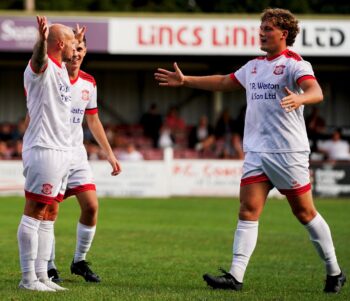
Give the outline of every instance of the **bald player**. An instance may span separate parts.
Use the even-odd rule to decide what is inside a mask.
[[[70,61],[75,53],[75,36],[71,28],[60,24],[54,24],[49,27],[45,16],[37,16],[39,36],[33,50],[32,56],[24,73],[24,83],[27,99],[27,108],[30,121],[24,137],[23,146],[23,159],[25,182],[25,207],[19,226],[17,234],[18,238],[20,262],[22,277],[18,288],[36,291],[42,291],[53,292],[65,289],[50,281],[47,275],[47,265],[50,255],[53,237],[53,221],[43,220],[47,206],[60,197],[59,192],[64,185],[68,174],[71,157],[71,128],[70,123],[71,95],[69,78],[64,62]],[[85,28],[81,28],[79,34],[80,39],[84,36]]]

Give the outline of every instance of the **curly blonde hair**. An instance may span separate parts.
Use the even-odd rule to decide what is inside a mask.
[[[291,46],[295,43],[295,39],[300,30],[298,23],[298,21],[296,18],[289,10],[277,8],[268,8],[263,11],[263,12],[261,16],[261,22],[268,21],[272,22],[274,26],[276,26],[283,30],[287,30],[288,31],[288,35],[286,41],[287,46]]]

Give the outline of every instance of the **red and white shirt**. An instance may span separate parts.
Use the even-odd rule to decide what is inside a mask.
[[[280,55],[271,58],[259,57],[250,61],[234,73],[230,75],[232,80],[236,80],[246,89],[247,107],[245,122],[243,147],[245,152],[259,152],[280,153],[289,152],[310,151],[303,114],[304,106],[301,106],[297,109],[288,113],[280,106],[281,99],[287,95],[285,87],[297,94],[303,93],[299,85],[303,80],[310,79],[315,79],[313,70],[310,63],[302,59],[299,55],[288,49],[279,54]]]
[[[33,70],[31,66],[31,62],[28,63],[24,73],[24,84],[27,100],[27,107],[30,118],[30,122],[23,139],[23,151],[31,148],[35,146],[39,146],[52,149],[63,150],[71,150],[71,126],[70,122],[71,100],[71,86],[65,64],[61,64],[54,59],[49,57],[48,62],[43,71],[37,74]]]
[[[97,90],[96,83],[94,77],[80,70],[78,76],[75,80],[71,80],[72,88],[72,100],[71,115],[72,135],[73,139],[72,144],[73,147],[83,147],[83,130],[82,125],[84,114],[95,114],[98,112],[97,105]]]

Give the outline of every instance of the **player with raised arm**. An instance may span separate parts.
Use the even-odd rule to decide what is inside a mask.
[[[68,27],[61,24],[54,24],[49,27],[45,16],[37,16],[39,37],[34,47],[32,57],[24,73],[24,87],[26,92],[29,123],[23,139],[23,159],[25,182],[25,195],[26,201],[22,217],[17,232],[22,278],[19,285],[20,288],[37,291],[47,291],[52,292],[65,289],[50,281],[47,275],[47,265],[50,255],[53,237],[53,221],[45,220],[45,214],[48,206],[54,202],[59,197],[59,193],[68,175],[72,149],[70,117],[71,105],[71,95],[69,77],[64,62],[70,61],[75,53],[75,39],[73,31]],[[84,27],[78,35],[84,35],[85,29]]]
[[[323,93],[314,75],[311,65],[287,47],[292,46],[299,31],[298,21],[287,9],[264,9],[261,17],[260,34],[261,50],[266,51],[266,56],[256,58],[248,62],[236,72],[226,75],[198,76],[185,76],[174,62],[175,72],[159,68],[154,75],[160,86],[173,87],[183,86],[214,91],[229,91],[243,87],[246,91],[247,105],[243,143],[245,155],[241,182],[239,219],[234,238],[232,266],[229,272],[223,271],[223,275],[217,276],[206,274],[202,277],[210,287],[221,289],[241,290],[247,265],[256,245],[258,233],[258,221],[264,207],[269,192],[274,186],[286,196],[293,213],[308,232],[311,240],[325,265],[327,277],[324,292],[338,293],[347,279],[338,264],[329,226],[315,208],[312,196],[308,168],[310,151],[303,114],[304,105],[315,104],[323,101]]]
[[[85,261],[86,255],[90,248],[95,234],[96,228],[98,208],[98,201],[92,173],[87,157],[87,153],[83,143],[83,132],[82,123],[85,115],[88,126],[94,137],[104,152],[112,168],[111,176],[118,175],[121,171],[121,167],[112,150],[107,139],[105,132],[98,115],[97,102],[97,89],[94,77],[83,71],[80,68],[87,51],[86,44],[86,39],[84,35],[84,40],[77,44],[76,49],[76,53],[71,61],[66,64],[71,84],[72,102],[71,115],[73,158],[68,177],[67,186],[64,196],[66,198],[72,195],[76,196],[81,209],[81,213],[79,221],[77,225],[77,240],[75,254],[70,268],[72,273],[82,276],[88,282],[100,282],[100,277],[89,268],[89,263]],[[48,275],[55,283],[60,281],[54,261],[55,255],[55,243],[54,241],[50,260],[48,266]],[[58,203],[56,202],[49,208],[48,215],[50,220],[55,220],[58,212]],[[79,32],[78,26],[75,32]]]

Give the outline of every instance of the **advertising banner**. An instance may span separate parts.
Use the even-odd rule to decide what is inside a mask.
[[[20,52],[29,51],[31,52],[37,38],[37,23],[35,17],[12,17],[0,16],[0,51]],[[79,17],[68,18],[60,17],[49,17],[48,20],[51,23],[60,23],[75,28],[77,23],[81,26],[87,26],[88,29],[86,35],[89,51],[94,52],[107,52],[108,40],[108,21],[100,21],[97,19],[90,19]]]
[[[339,163],[321,163],[317,164],[315,163],[311,164],[310,168],[312,172],[313,186],[313,191],[316,196],[327,196],[331,197],[346,196],[350,196],[350,164],[338,162]]]
[[[109,52],[113,54],[128,54],[197,55],[259,55],[263,54],[259,47],[259,33],[260,21],[256,19],[245,20],[241,19],[218,19],[180,18],[176,19],[168,18],[114,18],[110,20],[109,39]],[[350,56],[350,20],[308,20],[304,19],[300,21],[301,31],[297,38],[293,49],[301,55],[318,56]]]

